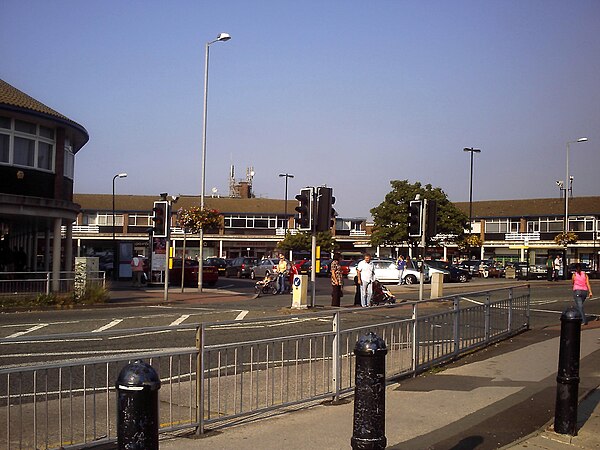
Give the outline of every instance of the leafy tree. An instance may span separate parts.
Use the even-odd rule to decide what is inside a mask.
[[[294,234],[288,233],[284,239],[278,243],[278,248],[286,253],[291,250],[296,251],[311,251],[311,232],[302,232]],[[317,232],[317,245],[321,247],[321,251],[333,251],[337,246],[337,245],[330,231]]]
[[[390,180],[392,189],[386,196],[382,203],[370,210],[374,220],[374,227],[371,240],[374,245],[400,245],[411,240],[420,240],[420,238],[409,238],[407,229],[408,209],[409,202],[419,193],[421,199],[435,200],[437,204],[437,233],[462,236],[468,225],[468,217],[448,200],[447,196],[441,188],[433,188],[431,184],[423,186],[418,182],[412,184],[407,180]]]

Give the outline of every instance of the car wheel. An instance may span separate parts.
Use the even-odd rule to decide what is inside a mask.
[[[407,275],[404,279],[405,284],[409,285],[416,284],[417,280],[415,276],[413,275]]]
[[[464,283],[468,281],[468,278],[466,274],[462,274],[458,277],[458,281],[461,283]]]
[[[254,271],[251,271],[249,276],[251,280],[255,280],[256,276]]]

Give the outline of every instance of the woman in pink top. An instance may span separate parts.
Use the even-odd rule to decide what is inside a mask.
[[[587,274],[581,270],[581,264],[577,263],[575,266],[575,270],[572,275],[573,293],[575,304],[582,318],[582,324],[586,326],[587,322],[583,307],[584,302],[588,295],[592,297],[592,291]]]

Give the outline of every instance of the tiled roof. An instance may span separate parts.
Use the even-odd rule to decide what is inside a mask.
[[[497,200],[491,201],[473,201],[473,218],[516,218],[536,216],[559,216],[564,215],[565,200],[558,198],[548,198],[544,199]],[[575,197],[569,199],[569,215],[600,215],[600,196],[591,196],[587,197]],[[461,210],[467,214],[469,213],[469,202],[456,202],[455,205]]]
[[[205,197],[205,204],[206,208],[212,208],[224,213],[274,214],[282,214],[285,210],[285,201],[276,199],[254,198],[249,199],[235,198],[221,198]],[[119,211],[142,211],[147,212],[152,210],[153,202],[160,200],[159,196],[133,195],[115,195],[115,209]],[[112,211],[112,194],[74,194],[73,201],[81,205],[82,210],[97,211]],[[179,198],[173,209],[186,208],[200,205],[200,196],[186,196]],[[295,213],[294,208],[298,205],[296,201],[288,200],[287,212],[290,216]]]
[[[23,92],[1,79],[0,80],[0,110],[4,109],[28,112],[68,125],[76,134],[74,138],[75,151],[79,150],[88,140],[89,136],[87,131],[84,127],[72,120]]]
[[[40,102],[16,88],[4,81],[0,79],[0,104],[4,104],[42,113],[48,115],[56,117],[67,121],[71,121],[70,119]]]

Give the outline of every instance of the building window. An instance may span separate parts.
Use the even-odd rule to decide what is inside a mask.
[[[128,225],[131,226],[136,226],[140,227],[141,226],[146,227],[151,225],[152,224],[151,217],[152,216],[146,215],[129,214],[128,219]]]
[[[5,163],[9,163],[10,150],[9,148],[10,136],[5,134],[0,134],[0,162]]]
[[[0,117],[0,129],[7,129],[9,134],[5,133],[0,134],[0,163],[33,168],[45,171],[54,171],[55,145],[54,137],[55,133],[53,129],[22,120],[12,120],[6,117]]]
[[[64,176],[70,179],[74,179],[74,156],[72,152],[70,147],[65,146],[64,157],[64,165],[63,169],[64,173]]]
[[[13,163],[16,165],[31,167],[34,167],[35,144],[34,140],[18,137],[14,137],[14,148]]]
[[[508,220],[485,220],[485,233],[508,233]]]
[[[54,156],[53,145],[45,142],[38,142],[38,162],[37,167],[43,169],[51,171],[53,168],[53,158]]]

